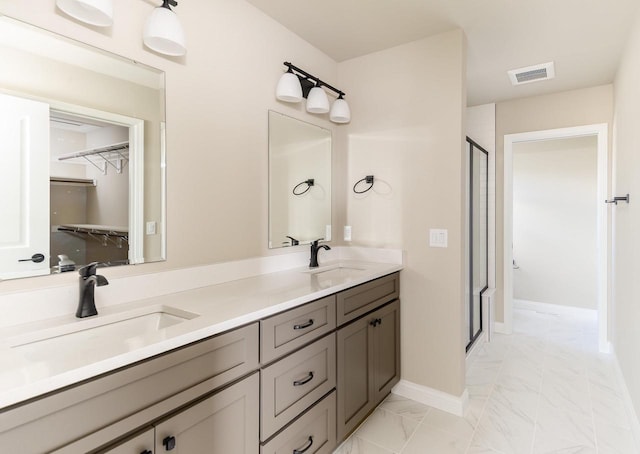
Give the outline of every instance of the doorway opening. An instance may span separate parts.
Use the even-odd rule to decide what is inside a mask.
[[[546,141],[592,137],[596,142],[596,167],[595,202],[595,251],[593,255],[595,264],[593,292],[598,316],[598,334],[600,351],[609,352],[607,325],[608,313],[608,300],[607,296],[608,276],[607,213],[605,203],[607,187],[607,155],[608,141],[606,124],[600,124],[576,127],[505,135],[504,146],[504,229],[503,242],[504,322],[501,331],[511,334],[513,327],[514,272],[521,272],[517,269],[521,264],[514,255],[514,151],[519,147]],[[556,275],[560,272],[561,268],[557,268]],[[523,211],[521,206],[519,216]],[[539,254],[546,254],[543,250]],[[520,218],[518,222],[524,222]]]

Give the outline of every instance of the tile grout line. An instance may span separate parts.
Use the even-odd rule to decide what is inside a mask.
[[[592,388],[591,374],[589,369],[587,366],[586,370],[587,382],[589,397],[590,410],[593,433],[593,437],[594,447],[597,453],[599,451],[598,444],[598,436],[596,428],[594,405],[593,395]]]
[[[432,407],[429,407],[428,411],[425,414],[420,420],[417,425],[413,432],[407,439],[400,450],[397,454],[402,454],[402,453],[416,433],[421,424],[422,424],[427,416],[431,411]]]
[[[498,380],[504,367],[505,360],[509,353],[512,349],[512,345],[509,345],[506,353],[501,359],[499,368],[498,373],[491,384],[490,390],[479,414],[477,422],[474,426],[473,432],[468,446],[464,454],[468,454],[473,444],[473,441],[477,432],[478,427],[484,415],[491,396],[494,392],[497,380]],[[487,446],[488,448],[494,450],[492,451],[500,452],[491,447]]]

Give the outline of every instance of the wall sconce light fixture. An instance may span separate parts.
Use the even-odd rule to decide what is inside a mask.
[[[184,31],[174,11],[171,10],[170,5],[175,7],[178,3],[174,0],[163,0],[163,4],[159,7],[155,8],[145,23],[143,34],[143,41],[146,46],[155,51],[170,56],[183,56],[186,52],[186,41]]]
[[[307,99],[306,110],[311,113],[320,114],[330,112],[330,121],[337,123],[349,123],[351,116],[348,104],[344,99],[345,93],[340,90],[333,87],[325,82],[288,62],[283,63],[289,69],[279,80],[276,91],[276,98],[282,101],[289,102],[301,102],[303,97]],[[336,93],[338,96],[331,107],[324,87]]]
[[[57,7],[66,14],[78,20],[91,25],[102,27],[107,27],[113,25],[113,4],[112,0],[56,0]]]
[[[170,6],[177,6],[177,0],[162,0],[163,4],[155,9],[145,22],[143,32],[143,42],[149,48],[161,54],[172,56],[183,56],[186,52],[186,41],[184,31],[175,13]],[[107,27],[113,25],[113,0],[56,0],[57,7],[66,14],[80,21],[94,26]]]

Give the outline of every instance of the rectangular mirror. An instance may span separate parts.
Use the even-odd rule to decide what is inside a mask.
[[[8,71],[0,71],[0,136],[5,145],[0,168],[0,190],[4,195],[0,204],[3,220],[0,224],[0,280],[70,271],[90,262],[101,262],[108,266],[165,260],[165,227],[164,72],[4,16],[0,16],[0,56]]]
[[[331,131],[284,115],[273,111],[269,111],[269,248],[275,248],[305,244],[320,238],[331,240]]]

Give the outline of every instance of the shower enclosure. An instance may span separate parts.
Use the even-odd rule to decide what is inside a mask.
[[[466,338],[468,351],[481,334],[483,330],[483,321],[482,294],[488,287],[488,152],[467,136],[468,168],[467,202],[469,215],[467,224],[468,232],[467,260],[468,266],[466,292],[466,314],[467,329]]]

